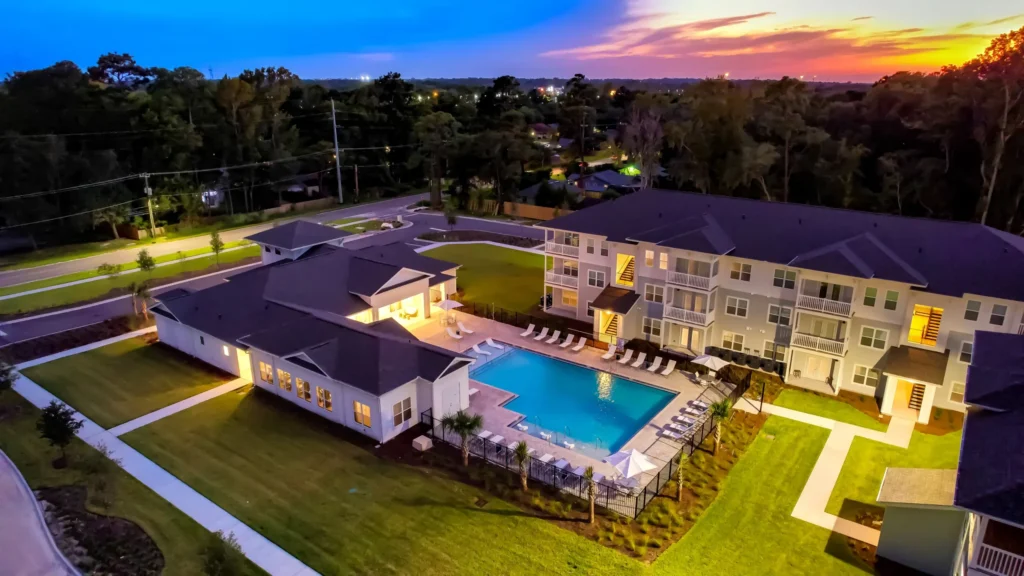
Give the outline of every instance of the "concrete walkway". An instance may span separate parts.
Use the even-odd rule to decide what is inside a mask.
[[[197,396],[206,396],[201,399],[194,397],[168,407],[178,409],[164,413],[161,409],[109,431],[104,429],[80,413],[75,412],[75,418],[84,423],[77,435],[92,447],[106,446],[124,470],[211,532],[234,533],[245,556],[268,573],[277,576],[304,576],[317,574],[313,570],[168,472],[122,441],[112,431],[137,423],[133,429],[185,408],[182,404],[196,399],[190,406],[229,391],[228,386],[238,387],[236,380]],[[19,373],[12,389],[38,408],[43,408],[59,398]],[[16,366],[18,370],[87,351],[154,330],[149,328],[45,357]],[[127,428],[118,431],[125,434]],[[139,421],[151,417],[149,421]]]
[[[250,384],[250,381],[242,378],[238,378],[231,381],[168,406],[154,411],[122,424],[108,430],[111,435],[119,437],[129,432],[157,421],[161,419],[177,413],[219,396],[236,390]]]
[[[17,468],[4,453],[0,450],[0,516],[3,520],[0,524],[0,572],[10,576],[78,576],[78,572],[61,553],[52,538],[34,494]]]
[[[880,534],[879,530],[838,517],[825,511],[855,436],[859,436],[903,448],[908,448],[914,427],[914,421],[897,417],[891,418],[889,428],[884,432],[873,430],[770,404],[764,404],[763,411],[770,414],[832,430],[794,508],[792,516],[846,536],[877,546]],[[735,408],[746,411],[757,412],[748,402],[740,402]]]

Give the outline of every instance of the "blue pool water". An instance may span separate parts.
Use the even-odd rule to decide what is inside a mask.
[[[565,440],[575,443],[575,450],[593,457],[602,458],[618,450],[643,426],[670,402],[674,393],[517,348],[513,348],[500,357],[474,369],[471,378],[518,395],[504,407],[524,415],[529,434],[539,437],[541,432],[552,433],[552,441],[560,444]]]

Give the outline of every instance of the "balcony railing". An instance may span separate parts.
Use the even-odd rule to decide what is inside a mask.
[[[791,342],[793,346],[804,348],[841,356],[845,353],[845,341],[830,339],[807,334],[794,333]]]
[[[701,312],[688,310],[676,307],[667,304],[664,309],[663,316],[670,319],[677,320],[682,322],[699,326],[706,326],[708,321],[708,314]]]
[[[797,300],[797,307],[809,310],[848,317],[852,314],[852,306],[850,302],[844,302],[800,294]]]
[[[575,276],[566,275],[555,272],[548,271],[546,274],[546,282],[552,284],[573,288],[578,288],[579,282],[579,278]]]
[[[545,242],[545,251],[549,253],[578,258],[579,254],[579,247],[577,246],[568,245],[555,242]]]
[[[711,289],[711,278],[673,271],[667,271],[666,282],[680,286],[705,290]]]
[[[982,569],[992,574],[1000,576],[1024,576],[1024,557],[1006,551],[986,544],[980,544],[973,564],[977,567]]]

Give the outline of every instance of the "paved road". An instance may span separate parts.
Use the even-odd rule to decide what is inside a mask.
[[[116,264],[134,262],[141,247],[135,247],[84,258],[37,267],[0,272],[0,287],[35,281],[88,270],[94,270],[102,263]],[[397,214],[407,206],[427,197],[426,193],[421,195],[400,197],[373,203],[362,204],[312,215],[301,216],[303,219],[322,222],[366,214],[381,216]],[[204,235],[145,246],[151,255],[155,257],[209,246],[209,237]],[[289,220],[277,220],[272,222],[263,223],[221,232],[221,238],[226,243],[236,241]]]

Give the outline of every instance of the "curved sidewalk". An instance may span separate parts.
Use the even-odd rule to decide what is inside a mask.
[[[0,560],[3,574],[14,576],[48,576],[55,575],[78,576],[77,572],[58,550],[47,527],[36,499],[20,472],[5,454],[0,450]]]

